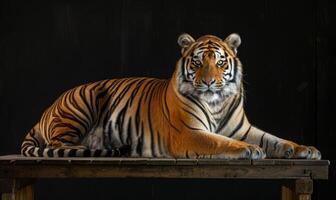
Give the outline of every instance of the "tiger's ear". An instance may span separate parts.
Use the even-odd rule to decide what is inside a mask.
[[[229,35],[225,40],[225,41],[235,52],[236,53],[237,53],[237,49],[240,45],[241,44],[241,40],[240,36],[236,33],[233,33]]]
[[[189,47],[190,47],[191,44],[195,42],[194,38],[188,34],[186,33],[181,34],[178,38],[178,41],[177,41],[180,47],[182,47],[181,51],[182,55],[184,51]]]

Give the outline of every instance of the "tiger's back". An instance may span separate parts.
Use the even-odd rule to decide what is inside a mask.
[[[67,156],[64,151],[58,149],[74,149],[69,153],[73,156],[111,156],[112,152],[127,146],[127,154],[134,156],[144,156],[148,157],[155,156],[160,157],[167,156],[167,149],[163,140],[167,139],[159,135],[160,130],[168,130],[163,128],[166,123],[157,119],[164,119],[164,110],[158,108],[163,106],[164,98],[162,94],[167,90],[168,81],[151,78],[127,78],[119,79],[105,80],[79,86],[65,92],[45,111],[37,125],[28,133],[21,149],[22,154],[28,156]],[[86,150],[90,150],[89,154]],[[120,155],[119,151],[116,155]]]

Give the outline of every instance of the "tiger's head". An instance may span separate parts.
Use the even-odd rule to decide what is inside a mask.
[[[237,49],[241,43],[240,35],[233,33],[223,40],[213,35],[206,35],[201,37],[195,41],[189,34],[183,34],[178,37],[178,44],[180,45],[182,57],[178,61],[176,70],[177,86],[179,92],[183,95],[190,95],[195,97],[210,104],[215,104],[224,100],[228,97],[242,92],[242,65],[237,56]]]

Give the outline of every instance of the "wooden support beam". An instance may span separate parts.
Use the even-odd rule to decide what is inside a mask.
[[[282,187],[282,200],[311,200],[311,195],[313,192],[313,180],[309,178],[304,178],[302,179],[290,180],[285,183]]]
[[[0,179],[0,185],[1,199],[4,200],[33,200],[34,198],[34,189],[33,185],[35,181],[34,179]]]

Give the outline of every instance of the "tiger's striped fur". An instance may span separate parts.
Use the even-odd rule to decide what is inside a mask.
[[[182,34],[178,39],[182,55],[170,80],[162,80],[151,78],[132,78],[105,80],[76,87],[62,94],[43,114],[41,119],[26,136],[22,144],[21,153],[26,156],[62,157],[67,156],[121,156],[144,157],[180,157],[195,158],[212,157],[232,159],[258,159],[267,157],[321,159],[321,154],[316,148],[299,145],[293,142],[279,138],[263,131],[251,125],[246,117],[243,106],[244,96],[242,80],[242,65],[237,56],[237,49],[241,42],[240,37],[236,34],[231,34],[224,41],[215,36],[207,35],[200,38],[196,41],[188,34]]]

